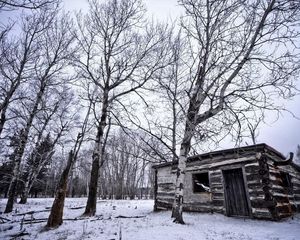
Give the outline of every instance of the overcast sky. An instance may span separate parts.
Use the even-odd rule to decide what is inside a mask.
[[[273,114],[268,114],[266,120],[269,123],[260,126],[259,135],[257,139],[259,143],[265,143],[271,146],[285,154],[291,151],[295,151],[297,144],[300,144],[300,120],[294,118],[291,114],[287,113],[283,113],[277,121],[274,121],[278,118]],[[147,8],[149,17],[163,21],[167,21],[174,20],[179,17],[182,12],[183,12],[182,7],[178,6],[177,0],[144,0]],[[81,9],[86,10],[87,4],[85,0],[64,0],[64,3],[66,10],[77,10]],[[293,112],[296,116],[300,118],[300,96],[296,96],[292,101],[282,103],[286,106],[287,110],[288,109]],[[234,147],[231,145],[226,143],[224,146],[229,147]],[[298,86],[300,89],[300,82],[298,82]]]

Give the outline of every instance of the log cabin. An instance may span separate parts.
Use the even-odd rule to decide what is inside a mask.
[[[188,158],[185,176],[183,207],[184,211],[220,213],[231,216],[261,219],[278,220],[291,216],[295,213],[300,211],[300,167],[292,161],[293,156],[292,152],[287,160],[282,154],[266,144],[255,145],[212,152],[190,157]],[[155,174],[154,195],[154,210],[171,209],[173,204],[176,178],[177,162],[170,162],[153,166]]]

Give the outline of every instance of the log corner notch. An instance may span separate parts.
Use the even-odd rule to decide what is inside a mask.
[[[289,155],[285,160],[279,161],[274,160],[274,165],[276,166],[280,166],[284,165],[291,164],[294,156],[294,153],[292,152],[290,152]]]

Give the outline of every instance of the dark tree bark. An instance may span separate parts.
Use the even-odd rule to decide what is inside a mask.
[[[106,90],[104,93],[102,109],[100,122],[97,130],[97,134],[92,159],[93,157],[92,165],[90,181],[88,198],[85,210],[84,215],[91,216],[95,215],[96,211],[97,194],[98,186],[99,170],[100,166],[100,162],[102,162],[103,153],[102,148],[103,144],[105,127],[106,127],[108,104],[108,93]]]
[[[55,197],[47,223],[46,228],[53,228],[57,227],[63,223],[63,211],[65,199],[67,193],[68,183],[68,178],[71,170],[78,157],[79,152],[84,139],[84,136],[86,132],[86,130],[88,119],[90,112],[90,108],[89,106],[87,113],[82,129],[81,133],[78,134],[75,144],[74,149],[75,150],[71,150],[69,153],[67,164],[60,178],[57,190],[56,189]]]
[[[51,210],[46,227],[49,228],[53,228],[57,227],[63,223],[63,209],[68,187],[68,178],[74,164],[77,160],[80,149],[84,140],[84,137],[87,131],[88,118],[89,118],[91,107],[91,102],[88,108],[87,113],[82,126],[81,131],[77,136],[77,137],[73,150],[70,151],[68,159],[67,164],[60,178],[60,179],[57,190],[55,194],[55,199],[52,206]]]
[[[57,189],[55,199],[51,208],[51,210],[47,223],[46,227],[49,228],[54,228],[60,226],[63,222],[63,211],[64,205],[67,189],[68,178],[70,170],[71,170],[74,163],[74,154],[72,149],[69,153],[68,160],[67,164],[60,178],[60,180]]]

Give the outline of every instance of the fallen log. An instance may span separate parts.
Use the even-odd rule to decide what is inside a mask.
[[[45,212],[49,212],[50,210],[51,209],[47,209],[43,210],[35,211],[30,211],[22,213],[14,214],[11,216],[20,216],[30,214],[31,215],[36,213]]]
[[[142,215],[143,216],[126,216],[120,215],[114,218],[142,218],[147,217]]]
[[[11,221],[11,220],[0,216],[0,219],[1,223],[5,223]]]
[[[24,224],[33,224],[38,223],[47,222],[48,218],[43,218],[39,219],[26,219],[24,220]],[[71,219],[73,218],[66,218],[68,219],[63,219],[63,221],[75,221],[86,220],[89,218],[77,218]]]
[[[47,219],[45,220],[37,220],[27,221],[23,223],[24,225],[31,224],[42,223],[47,221]]]
[[[104,219],[103,216],[104,215],[99,215],[95,217],[98,217],[89,221],[92,221],[90,222],[101,220],[110,220],[108,219]]]
[[[84,206],[80,206],[76,207],[69,207],[68,209],[74,210],[78,209],[82,209],[86,207]]]
[[[22,222],[23,220],[23,224],[33,224],[47,222],[48,218],[42,218],[36,219],[32,218],[34,219],[26,219],[18,221],[16,222]],[[65,221],[78,221],[90,219],[91,222],[95,221],[104,220],[109,220],[112,218],[104,219],[102,215],[101,215],[94,219],[86,218],[88,217],[82,218],[67,218],[62,220]],[[120,215],[115,217],[116,218],[142,218],[147,217],[143,215],[139,216],[129,216]]]

